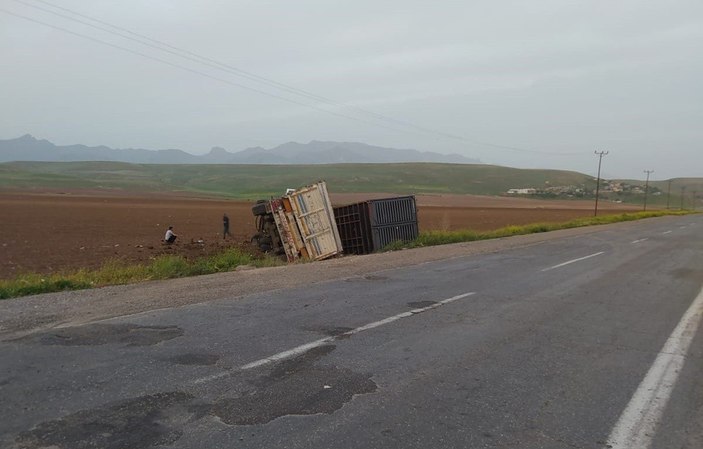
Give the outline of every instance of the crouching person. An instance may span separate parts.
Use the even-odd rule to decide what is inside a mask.
[[[167,231],[166,232],[164,239],[167,244],[171,244],[175,242],[177,236],[173,231],[173,226],[169,226]]]

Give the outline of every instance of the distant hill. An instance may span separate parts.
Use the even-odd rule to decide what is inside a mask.
[[[141,149],[113,149],[106,146],[89,147],[84,145],[57,146],[46,140],[39,140],[28,134],[16,139],[6,140],[0,140],[0,162],[19,161],[69,162],[74,161],[112,161],[136,163],[169,163],[183,164],[200,162],[198,157],[176,149],[154,151]]]
[[[225,162],[232,163],[305,165],[318,164],[358,163],[387,163],[420,162],[451,163],[471,164],[480,163],[479,160],[467,158],[457,154],[446,155],[433,152],[422,152],[411,149],[401,149],[387,148],[352,142],[340,142],[312,141],[307,144],[292,142],[287,143],[268,150],[259,147],[247,149],[234,154]]]
[[[202,155],[195,155],[176,149],[158,150],[136,149],[115,149],[104,146],[91,147],[83,145],[58,146],[46,140],[39,140],[28,134],[15,139],[0,140],[0,162],[25,161],[60,162],[93,161],[108,161],[144,164],[265,164],[300,165],[350,163],[381,163],[426,162],[471,164],[481,162],[456,154],[447,155],[433,152],[423,152],[411,149],[399,149],[379,147],[355,142],[334,142],[312,141],[306,144],[291,142],[269,149],[258,147],[250,148],[237,152],[230,152],[220,147],[214,147],[209,153]]]
[[[395,163],[383,164],[268,165],[223,164],[219,165],[186,165],[132,164],[117,162],[12,162],[0,164],[0,190],[30,191],[55,190],[70,192],[76,189],[146,192],[179,192],[189,194],[257,199],[281,194],[287,188],[297,188],[322,179],[327,181],[330,191],[336,193],[355,192],[412,194],[417,193],[499,195],[510,188],[537,187],[548,185],[595,185],[592,177],[581,173],[557,170],[527,170],[480,164]]]
[[[138,164],[93,161],[89,162],[12,162],[0,163],[0,192],[78,192],[82,190],[121,193],[177,193],[185,195],[255,199],[279,196],[288,188],[297,188],[319,180],[326,180],[332,193],[457,194],[500,195],[512,188],[539,188],[565,186],[595,190],[595,180],[592,176],[572,171],[509,168],[484,164],[454,164],[420,163],[282,165],[212,164]],[[648,203],[653,206],[692,207],[700,206],[703,195],[703,178],[676,178],[671,180],[670,190],[668,181],[651,182]],[[642,204],[644,194],[626,193],[615,194],[604,188],[601,192],[603,201],[619,200],[637,204]],[[633,180],[632,185],[643,187],[641,182]]]

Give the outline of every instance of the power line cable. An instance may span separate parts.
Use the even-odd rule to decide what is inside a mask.
[[[428,128],[373,112],[365,109],[339,102],[326,97],[322,96],[254,74],[224,63],[172,45],[162,41],[143,35],[113,24],[43,0],[33,0],[107,26],[138,38],[138,39],[121,34],[47,9],[36,6],[21,0],[13,0],[19,3],[71,20],[76,21],[85,25],[129,39],[144,45],[174,54],[192,61],[197,62],[262,83],[294,94],[299,95],[334,106],[347,109],[395,124],[413,128],[420,131],[448,138],[521,151],[531,151],[512,147],[492,144],[471,139]],[[143,39],[161,46],[167,47],[167,50],[144,42]]]
[[[120,31],[120,33],[66,15],[19,0],[13,1],[96,29],[119,36],[146,46],[178,56],[198,63],[261,83],[298,95],[337,107],[372,116],[375,119],[380,119],[398,125],[409,127],[423,132],[457,140],[468,140],[462,137],[423,127],[407,122],[388,117],[360,108],[337,102],[333,100],[248,72],[215,60],[174,46],[169,44],[112,24],[42,0],[34,0],[50,6],[110,27]],[[487,145],[491,144],[471,140],[471,142]],[[121,31],[137,37],[136,38],[121,33]],[[161,46],[156,46],[148,42],[154,42]]]
[[[35,0],[50,5],[54,7],[105,25],[137,37],[137,39],[72,17],[19,0],[14,1],[48,13],[92,27],[99,30],[104,31],[158,50],[167,52],[180,57],[212,67],[217,69],[236,74],[257,82],[268,84],[274,87],[321,101],[329,102],[329,104],[337,106],[346,106],[343,104],[309,93],[242,70],[237,68],[174,46],[108,23],[50,3],[39,0]],[[161,46],[168,47],[166,49],[144,42],[145,40],[156,43]]]
[[[411,128],[415,130],[448,138],[505,150],[564,156],[573,155],[581,153],[557,153],[497,144],[469,138],[432,129],[409,122],[400,120],[357,107],[338,102],[322,96],[288,85],[251,73],[213,59],[174,46],[165,42],[143,35],[113,24],[43,0],[33,0],[35,1],[120,31],[117,32],[20,0],[13,1],[97,29],[182,58],[258,82],[297,95],[333,106],[368,115],[376,119]],[[305,103],[297,102],[293,100],[236,83],[229,83],[237,86],[280,99],[346,118],[396,131],[400,130],[346,115],[337,113]],[[82,37],[86,38],[146,57],[146,55],[96,39],[35,20],[32,21]],[[10,14],[29,20],[33,20],[23,16],[11,13]],[[225,81],[208,75],[204,75],[220,81]],[[184,68],[173,64],[168,64],[180,68]],[[204,73],[187,69],[195,73]],[[160,46],[154,45],[148,42],[156,43]],[[157,58],[150,58],[164,62]]]
[[[294,104],[314,109],[318,111],[370,125],[377,126],[398,132],[404,131],[395,128],[372,122],[356,117],[350,116],[284,97],[221,78],[159,58],[96,38],[79,33],[51,24],[25,16],[0,8],[1,12],[39,24],[79,37],[133,54],[173,67],[212,79],[221,82],[244,89]]]
[[[500,149],[521,152],[526,152],[564,156],[577,154],[581,153],[557,153],[496,144],[447,133],[389,117],[357,107],[338,102],[297,88],[262,77],[215,60],[197,54],[118,26],[42,0],[33,0],[53,7],[130,34],[140,38],[136,39],[56,12],[30,4],[21,0],[14,0],[19,3],[113,34],[168,53],[224,71],[275,87],[294,94],[304,96],[327,104],[361,113],[398,125],[409,127],[422,132],[433,134],[448,138]],[[144,39],[172,49],[176,52],[149,44],[140,39]],[[184,56],[182,52],[189,56]]]

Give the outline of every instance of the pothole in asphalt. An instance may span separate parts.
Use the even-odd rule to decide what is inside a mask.
[[[265,424],[277,418],[288,415],[310,415],[324,413],[329,414],[339,409],[356,395],[371,393],[378,388],[370,378],[371,374],[363,374],[329,365],[317,365],[320,359],[335,349],[335,345],[325,345],[311,350],[295,358],[278,363],[268,374],[255,379],[251,382],[256,388],[252,393],[237,397],[228,397],[217,400],[213,406],[212,413],[226,423],[232,425],[242,425]]]
[[[220,355],[209,354],[188,353],[175,356],[167,359],[167,361],[175,364],[184,365],[192,365],[207,366],[216,364],[219,361]]]
[[[62,328],[23,337],[15,341],[22,343],[36,343],[44,345],[61,345],[65,346],[100,345],[115,343],[125,344],[129,346],[149,346],[184,335],[183,330],[176,326],[142,326],[134,324],[108,324],[100,323],[82,326]]]
[[[435,301],[431,301],[427,300],[429,301],[423,301],[409,302],[407,303],[408,307],[415,309],[430,307],[431,306],[437,304],[437,302]]]
[[[231,394],[242,396],[223,397],[212,403],[206,403],[185,392],[163,392],[111,403],[101,407],[80,411],[52,421],[47,421],[19,434],[15,440],[16,449],[86,449],[91,448],[120,449],[124,448],[145,449],[171,445],[181,437],[184,427],[209,415],[216,416],[224,423],[231,425],[265,424],[277,418],[289,415],[331,414],[358,395],[375,392],[378,386],[371,380],[371,374],[364,374],[330,365],[319,364],[320,360],[336,349],[335,345],[327,345],[311,349],[297,357],[279,362],[266,374],[255,377],[249,381],[252,388],[247,392],[237,393],[234,389]],[[217,355],[201,354],[184,354],[173,358],[188,363],[216,362]]]
[[[104,407],[80,411],[60,419],[42,423],[30,430],[20,433],[15,441],[18,449],[38,449],[43,448],[66,449],[86,449],[90,448],[119,449],[129,448],[142,449],[171,444],[181,438],[183,425],[206,415],[209,409],[207,405],[193,403],[193,395],[181,392],[164,392],[118,402]]]

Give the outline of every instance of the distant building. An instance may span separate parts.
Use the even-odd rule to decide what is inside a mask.
[[[523,195],[532,195],[537,193],[537,189],[533,188],[522,188],[518,189],[509,189],[506,194]]]
[[[623,184],[619,182],[610,182],[610,189],[611,191],[616,193],[623,192],[624,188],[623,189]]]

